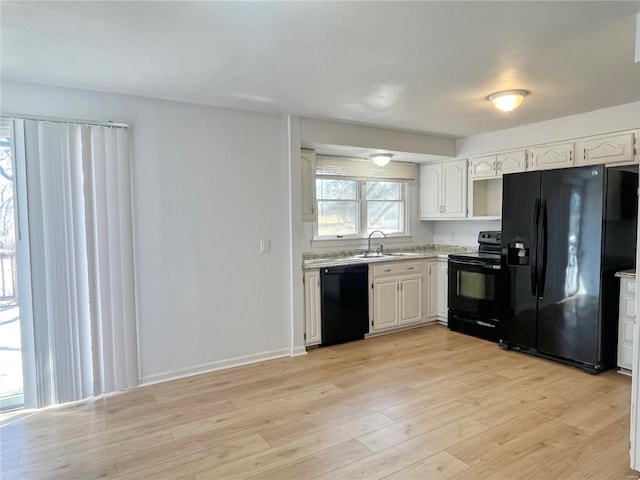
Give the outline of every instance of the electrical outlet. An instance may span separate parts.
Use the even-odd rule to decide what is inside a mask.
[[[451,232],[450,235],[450,241],[455,241],[455,232]]]
[[[264,254],[270,253],[270,239],[262,239],[260,242],[260,252]]]

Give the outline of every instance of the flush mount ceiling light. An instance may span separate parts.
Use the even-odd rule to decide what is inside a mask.
[[[378,166],[382,167],[387,165],[390,161],[393,156],[392,154],[375,154],[370,156],[371,160]]]
[[[520,105],[529,92],[525,90],[507,90],[493,93],[486,98],[493,103],[496,108],[504,112],[510,112]]]

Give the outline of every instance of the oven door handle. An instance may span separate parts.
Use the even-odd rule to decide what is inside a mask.
[[[459,260],[451,258],[448,260],[450,264],[466,266],[466,265],[477,266],[489,269],[500,269],[500,265],[495,265],[484,262],[480,260]]]

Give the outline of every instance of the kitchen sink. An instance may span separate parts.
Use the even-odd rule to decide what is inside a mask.
[[[417,256],[421,255],[419,253],[405,252],[392,252],[394,253],[385,254],[389,256],[408,257],[413,256]]]

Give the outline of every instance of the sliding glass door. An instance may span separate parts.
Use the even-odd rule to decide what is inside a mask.
[[[17,244],[16,225],[16,215],[14,148],[12,122],[0,119],[0,410],[12,409],[22,407],[24,403],[23,361],[22,354],[22,335],[17,290],[17,275],[16,248]]]

